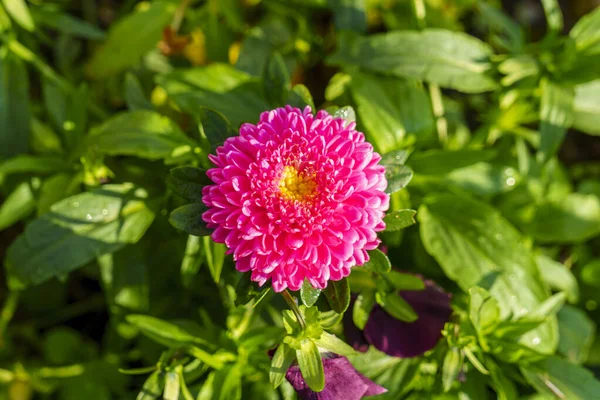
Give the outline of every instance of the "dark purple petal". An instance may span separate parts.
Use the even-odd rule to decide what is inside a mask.
[[[293,386],[301,400],[359,400],[366,396],[372,396],[387,392],[387,390],[373,382],[358,372],[352,365],[349,360],[345,357],[335,355],[329,358],[323,358],[323,362],[325,379],[325,387],[323,391],[317,392],[310,390],[303,379],[298,365],[294,365],[287,370],[286,378]]]
[[[419,317],[415,322],[409,323],[398,320],[389,315],[380,306],[375,306],[365,327],[364,334],[368,342],[381,351],[392,356],[404,358],[418,356],[431,349],[436,345],[441,336],[441,331],[451,315],[450,296],[431,281],[425,280],[425,289],[421,291],[407,291],[399,293],[413,308]]]

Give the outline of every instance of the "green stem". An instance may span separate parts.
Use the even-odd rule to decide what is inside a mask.
[[[298,321],[302,328],[302,329],[306,329],[306,324],[304,319],[293,296],[291,295],[287,289],[280,293],[284,299],[294,313]]]
[[[6,299],[2,309],[0,313],[0,347],[2,347],[3,338],[8,325],[13,316],[18,304],[18,300],[20,292],[16,291],[10,291]]]
[[[191,1],[189,0],[182,0],[175,12],[173,18],[171,25],[171,27],[174,33],[176,33],[179,29],[183,20],[185,13],[185,12]]]

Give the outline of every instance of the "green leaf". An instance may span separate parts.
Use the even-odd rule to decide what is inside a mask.
[[[143,89],[139,80],[135,75],[131,73],[127,73],[125,79],[125,97],[129,110],[133,111],[138,110],[147,110],[152,111],[154,108],[152,104],[146,97],[144,93]]]
[[[425,290],[425,284],[423,280],[418,276],[408,273],[403,273],[393,270],[387,272],[382,274],[382,277],[398,291],[404,291],[402,290],[413,291]]]
[[[370,314],[376,302],[374,292],[370,291],[363,291],[358,295],[353,307],[353,314],[352,312],[353,321],[356,327],[363,331],[368,321]]]
[[[321,289],[317,289],[313,287],[307,279],[305,279],[301,288],[300,293],[300,297],[304,305],[308,307],[312,307],[317,301],[321,293]]]
[[[482,16],[490,26],[490,28],[500,33],[507,38],[507,43],[506,47],[512,51],[512,53],[520,53],[524,45],[524,32],[520,25],[511,17],[505,13],[497,9],[492,5],[482,2],[478,2],[477,6]]]
[[[246,273],[242,274],[236,286],[236,296],[235,305],[237,306],[244,305],[251,301],[251,300],[256,299],[254,306],[263,299],[270,290],[268,286],[262,288],[258,286],[258,284],[250,279],[252,274]]]
[[[443,361],[442,372],[442,383],[444,392],[449,392],[453,384],[456,380],[463,366],[463,354],[458,348],[452,347],[454,348],[449,349],[445,356]]]
[[[93,78],[105,78],[116,74],[139,63],[142,57],[148,52],[155,48],[161,37],[163,28],[170,23],[176,6],[173,2],[151,2],[147,7],[137,7],[135,11],[121,19],[111,26],[106,42],[94,53],[91,60],[87,66],[87,71]]]
[[[296,351],[285,343],[281,343],[278,347],[273,356],[269,373],[269,379],[274,388],[279,387],[284,380],[286,373],[295,359],[296,355]]]
[[[466,292],[473,286],[480,286],[489,290],[499,303],[502,320],[510,315],[522,315],[535,308],[548,297],[548,293],[544,287],[532,255],[518,231],[502,218],[496,210],[484,203],[462,195],[450,194],[442,194],[426,198],[418,213],[422,239],[426,249],[439,263],[447,276],[454,281]],[[548,322],[523,337],[520,343],[544,353],[552,353],[558,342],[555,318],[550,318]]]
[[[340,118],[344,119],[347,123],[356,122],[356,115],[354,110],[353,107],[349,106],[346,106],[339,108],[333,115],[334,118]]]
[[[207,264],[211,275],[215,283],[219,283],[224,262],[225,258],[225,253],[227,249],[224,244],[214,242],[209,236],[203,236],[204,247],[204,251],[206,259]]]
[[[327,350],[333,353],[338,354],[344,356],[351,356],[356,354],[356,352],[353,347],[352,347],[345,342],[334,335],[323,331],[319,339],[315,340],[315,342],[319,347]]]
[[[185,287],[190,287],[200,268],[203,256],[203,248],[201,240],[198,236],[189,235],[186,245],[184,256],[181,265],[181,272],[182,282]]]
[[[366,33],[367,29],[366,2],[363,0],[327,0],[329,7],[333,10],[334,18],[334,23],[336,30],[341,31],[347,30],[359,33]]]
[[[559,5],[557,0],[542,0],[542,3],[546,18],[549,30],[559,34],[562,32],[564,24],[562,12]]]
[[[346,311],[349,305],[350,301],[350,289],[349,284],[346,278],[342,279],[338,281],[329,280],[327,287],[323,291],[326,297],[329,304],[334,311],[340,314]]]
[[[171,99],[185,110],[194,115],[200,106],[208,107],[222,113],[236,130],[242,123],[249,122],[254,123],[258,121],[260,113],[271,108],[264,98],[261,81],[227,64],[213,64],[209,66],[175,71],[168,74],[158,76],[157,81],[166,91]]]
[[[589,370],[554,356],[550,356],[542,361],[530,365],[526,367],[521,367],[521,370],[526,379],[541,393],[554,396],[561,399],[578,400],[585,400],[594,399],[600,392],[600,383]]]
[[[427,29],[422,31],[398,31],[361,37],[347,35],[340,38],[338,51],[328,58],[328,62],[335,65],[357,66],[370,71],[425,81],[468,93],[477,93],[492,90],[497,87],[495,82],[487,73],[491,68],[489,60],[493,53],[492,48],[480,40],[463,33],[440,29]]]
[[[386,225],[385,232],[393,232],[398,231],[413,225],[417,222],[414,218],[416,211],[411,209],[405,209],[387,213],[384,219]]]
[[[585,52],[590,53],[597,53],[600,49],[600,9],[596,8],[591,12],[583,16],[573,27],[570,32],[569,35],[575,42],[577,50],[583,53]]]
[[[297,360],[303,377],[306,383],[310,389],[316,392],[320,392],[324,389],[325,381],[322,359],[317,346],[312,340],[306,339],[301,342],[301,349],[296,351]]]
[[[208,342],[199,336],[200,328],[190,324],[186,325],[168,322],[151,316],[138,314],[131,314],[126,316],[126,321],[135,326],[146,336],[160,344],[172,348],[188,345],[196,345],[205,346]]]
[[[536,239],[541,242],[548,243],[572,243],[581,242],[600,234],[600,198],[594,194],[590,195],[573,193],[559,200],[550,200],[537,205],[534,219],[531,224],[527,227],[529,233]]]
[[[309,90],[305,85],[301,84],[296,84],[288,94],[287,99],[284,103],[298,108],[303,109],[308,105],[315,113],[316,109],[313,98]]]
[[[20,184],[5,198],[0,206],[0,230],[3,230],[30,215],[36,209],[36,200],[30,182],[24,182]]]
[[[432,139],[434,130],[434,119],[429,98],[421,84],[415,81],[391,77],[383,77],[362,73],[357,73],[352,76],[350,86],[352,95],[358,106],[357,110],[361,121],[365,127],[368,138],[378,151],[385,153],[404,145],[413,139],[422,140]]]
[[[170,174],[167,178],[167,184],[170,189],[178,195],[191,202],[202,203],[202,190],[204,186],[212,184],[212,181],[207,176],[205,170],[197,167],[189,166],[182,166],[171,169]]]
[[[221,146],[227,138],[238,135],[237,133],[231,126],[225,117],[220,113],[205,107],[200,107],[196,114],[199,117],[201,125],[201,132],[208,140],[214,153],[218,147]]]
[[[25,0],[2,0],[4,7],[10,16],[24,29],[30,32],[35,31],[35,25],[27,4]]]
[[[392,194],[402,189],[407,186],[412,179],[413,175],[413,171],[409,167],[402,165],[384,165],[385,169],[385,173],[388,184],[385,193]]]
[[[34,156],[23,154],[24,155],[19,155],[6,160],[0,164],[0,183],[3,182],[6,176],[13,174],[24,174],[22,173],[40,175],[51,174],[57,172],[69,170],[70,166],[65,160],[55,156]]]
[[[447,184],[459,187],[469,192],[484,196],[488,196],[495,195],[513,190],[516,185],[521,182],[521,177],[515,168],[482,162],[469,166],[455,170],[443,178],[443,182]]]
[[[363,269],[374,272],[378,273],[382,273],[390,271],[392,266],[390,261],[388,257],[384,253],[377,249],[368,252],[369,260],[363,265]]]
[[[573,306],[566,305],[557,313],[559,331],[560,335],[559,338],[558,352],[564,356],[569,361],[576,364],[583,364],[587,359],[589,351],[594,341],[596,330],[596,324],[589,318],[585,312]]]
[[[65,34],[91,40],[101,40],[105,39],[105,32],[88,22],[75,17],[69,14],[58,11],[49,7],[35,7],[32,11],[33,16],[36,23],[47,26]]]
[[[574,93],[573,89],[559,86],[544,79],[541,83],[541,89],[542,93],[540,115],[540,129],[541,139],[538,157],[542,162],[546,161],[555,155],[563,141],[567,130],[573,124],[573,103]]]
[[[89,149],[108,155],[130,155],[152,160],[164,159],[167,164],[175,162],[182,148],[189,151],[197,145],[184,134],[172,120],[155,112],[144,110],[137,110],[131,112],[123,113],[112,118],[101,125],[94,128],[80,146],[80,152]]]
[[[407,322],[412,322],[417,320],[418,316],[411,306],[399,295],[395,293],[389,293],[385,294],[378,292],[376,295],[376,299],[379,305],[389,314],[395,318]]]
[[[585,264],[581,270],[580,275],[582,282],[588,285],[596,288],[600,288],[600,259],[594,259],[589,262]]]
[[[220,393],[218,400],[242,400],[242,366],[239,364],[235,364],[230,367],[219,370],[217,374],[224,376],[224,378],[220,387]]]
[[[29,81],[26,67],[20,59],[10,53],[4,51],[0,51],[0,159],[7,158],[20,153],[25,153],[28,151],[29,124],[30,117],[29,92]]]
[[[263,75],[263,88],[266,100],[274,107],[284,106],[286,103],[287,96],[290,89],[290,79],[288,71],[283,58],[278,52],[274,52],[267,63]]]
[[[573,103],[573,127],[579,130],[592,135],[600,136],[600,79],[581,84],[575,87],[575,93]]]
[[[170,371],[166,373],[165,386],[163,396],[163,400],[179,400],[180,385],[180,381],[179,377],[175,371]]]
[[[554,289],[564,291],[568,297],[568,301],[572,303],[577,303],[579,296],[579,288],[577,280],[569,268],[563,264],[543,255],[537,255],[536,260],[541,276],[548,286]]]
[[[135,400],[155,400],[162,396],[165,384],[165,378],[164,374],[159,371],[154,371],[146,380],[141,390]]]
[[[97,257],[117,250],[130,243],[136,243],[144,234],[154,219],[154,214],[147,206],[147,195],[145,191],[129,183],[117,185],[105,185],[97,189],[70,197],[53,205],[50,212],[45,214],[28,225],[24,233],[17,238],[8,249],[5,263],[11,275],[24,286],[41,283],[52,277],[63,275],[93,260]]]
[[[465,149],[452,151],[435,149],[423,152],[419,152],[412,154],[408,161],[408,163],[416,174],[429,175],[445,175],[455,170],[463,168],[480,162],[487,161],[495,157],[496,152],[492,150],[475,150]]]
[[[474,327],[481,336],[485,336],[493,330],[499,322],[500,312],[497,300],[489,294],[486,290],[479,287],[474,287],[469,290],[469,317]]]

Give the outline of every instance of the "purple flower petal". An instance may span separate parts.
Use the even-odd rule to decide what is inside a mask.
[[[419,317],[415,322],[409,323],[398,320],[388,314],[380,306],[375,306],[365,327],[364,333],[366,340],[379,350],[389,355],[404,358],[418,356],[431,349],[436,345],[441,336],[441,331],[451,315],[450,296],[431,281],[425,280],[425,289],[421,291],[407,291],[399,293],[413,308]]]
[[[325,379],[325,387],[323,391],[317,392],[310,390],[303,379],[298,364],[289,368],[286,374],[286,378],[292,385],[297,392],[300,400],[359,400],[366,396],[372,396],[387,392],[387,390],[373,382],[358,372],[346,357],[335,355],[329,358],[323,358],[323,362]]]

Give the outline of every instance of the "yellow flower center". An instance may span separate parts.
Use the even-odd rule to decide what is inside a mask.
[[[281,194],[285,199],[302,201],[307,200],[315,194],[316,188],[316,183],[313,175],[308,175],[301,173],[299,173],[297,169],[291,166],[286,166],[284,169],[279,182],[279,188]]]

